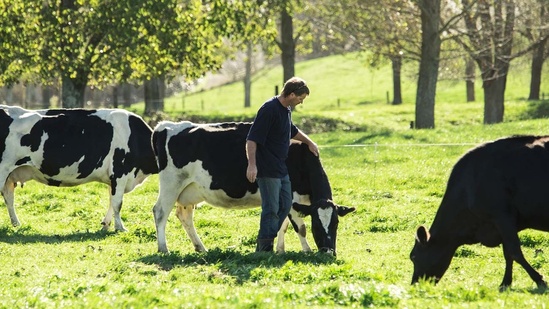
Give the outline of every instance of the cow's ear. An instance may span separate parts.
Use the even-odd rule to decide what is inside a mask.
[[[348,214],[349,213],[353,212],[357,209],[354,207],[338,206],[337,208],[337,212],[338,216],[342,217]]]
[[[428,242],[430,238],[430,234],[427,228],[423,226],[419,226],[416,232],[416,240],[419,244],[424,245],[426,245]]]
[[[294,202],[292,206],[294,210],[295,210],[304,216],[310,215],[312,211],[312,207],[308,205],[305,205]]]

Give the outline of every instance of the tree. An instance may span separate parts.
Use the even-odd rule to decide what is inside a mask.
[[[230,38],[236,48],[246,50],[244,88],[244,107],[251,107],[252,65],[254,51],[258,48],[263,48],[264,51],[270,54],[272,49],[260,44],[262,42],[275,40],[276,34],[274,23],[271,18],[267,18],[267,12],[269,12],[269,3],[265,1],[242,1],[237,8],[232,10],[233,16],[230,18],[236,22],[233,24],[240,25],[235,29],[223,27],[224,31],[220,34]]]
[[[440,23],[440,8],[441,4],[440,0],[418,0],[417,2],[421,12],[421,21],[422,27],[421,38],[421,58],[419,68],[416,98],[415,127],[420,129],[423,128],[434,128],[435,124],[434,119],[434,112],[436,88],[438,77],[439,59],[441,42],[439,29]]]
[[[467,102],[474,102],[475,100],[475,91],[474,82],[476,78],[475,71],[475,64],[474,60],[470,57],[466,56],[465,62],[465,66],[466,88],[466,98]]]
[[[15,13],[9,18],[26,22],[14,24],[22,25],[20,46],[17,54],[11,52],[8,59],[0,64],[10,63],[7,72],[3,72],[2,81],[14,81],[22,78],[24,73],[36,72],[43,82],[50,82],[52,78],[60,78],[62,82],[62,101],[64,107],[83,107],[84,91],[88,84],[103,85],[127,81],[149,80],[157,78],[171,78],[177,73],[192,78],[199,76],[207,71],[217,69],[223,60],[215,53],[221,45],[221,39],[215,33],[207,18],[210,14],[206,5],[199,0],[93,1],[67,0],[13,0],[7,11]],[[27,21],[32,21],[29,26],[25,26]],[[7,22],[3,18],[0,23]]]
[[[280,47],[281,53],[281,57],[283,69],[283,83],[289,79],[295,75],[295,57],[296,41],[298,37],[294,38],[293,23],[293,17],[290,13],[289,3],[285,3],[281,6],[280,19],[280,41],[277,41],[278,46]]]
[[[534,2],[526,0],[517,8],[515,0],[492,1],[486,0],[462,0],[462,12],[465,28],[454,30],[454,39],[460,43],[474,60],[479,68],[483,83],[484,99],[484,124],[492,124],[502,122],[504,117],[505,88],[510,65],[512,60],[530,51],[541,44],[547,37],[542,35],[535,42],[516,52],[512,52],[516,31],[516,21],[530,14],[530,9]],[[543,27],[539,23],[537,27]]]
[[[11,85],[18,81],[25,71],[25,63],[30,62],[30,57],[25,48],[31,44],[34,40],[31,36],[30,30],[36,22],[37,13],[38,7],[28,7],[23,1],[0,0],[0,85]]]
[[[543,65],[548,53],[546,52],[547,42],[549,31],[546,27],[540,26],[549,23],[549,4],[544,0],[538,0],[531,6],[530,13],[520,14],[526,18],[522,22],[527,25],[523,29],[519,29],[519,33],[528,40],[529,44],[538,45],[532,50],[531,69],[530,90],[528,100],[540,100],[540,89]],[[525,7],[527,10],[528,6]]]
[[[245,94],[244,107],[246,108],[251,107],[251,87],[252,81],[251,83],[252,67],[253,47],[251,43],[248,43],[246,47],[245,73],[244,84]]]
[[[271,35],[270,32],[266,32],[266,37],[271,37],[273,41],[280,50],[281,60],[283,68],[283,83],[295,75],[295,59],[297,46],[297,42],[301,39],[302,33],[306,31],[308,20],[305,20],[299,24],[297,34],[294,28],[297,28],[294,24],[294,17],[302,11],[301,6],[304,0],[258,0],[258,5],[264,8],[265,13],[259,18],[270,19],[274,16],[278,16],[278,37]],[[268,25],[269,23],[264,24]]]
[[[403,63],[410,60],[419,61],[420,55],[419,35],[421,26],[417,12],[417,7],[414,2],[409,0],[397,1],[374,1],[348,0],[342,1],[314,0],[307,12],[312,15],[315,23],[315,28],[321,28],[321,32],[335,34],[329,37],[334,42],[341,45],[338,51],[343,52],[347,50],[362,50],[366,52],[369,65],[375,68],[388,59],[392,65],[393,79],[393,104],[402,104],[401,83],[401,71]]]
[[[81,2],[76,0],[46,1],[31,0],[26,3],[30,5],[40,5],[38,26],[34,28],[33,37],[39,38],[37,42],[30,47],[29,53],[33,55],[34,61],[29,67],[36,67],[42,78],[46,83],[52,76],[60,77],[62,84],[61,99],[63,106],[68,108],[84,106],[84,92],[92,75],[98,76],[109,76],[115,68],[108,65],[110,58],[117,49],[127,46],[135,48],[134,39],[138,34],[135,30],[138,21],[134,13],[140,8],[129,6],[127,1],[113,2],[109,1],[95,2]]]

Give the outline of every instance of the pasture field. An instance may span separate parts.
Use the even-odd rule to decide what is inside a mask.
[[[169,254],[158,254],[152,210],[158,191],[158,176],[152,176],[141,186],[125,196],[122,215],[128,233],[102,232],[100,223],[106,211],[108,200],[107,186],[97,184],[89,184],[71,188],[54,188],[31,182],[16,190],[15,204],[22,226],[12,228],[5,206],[0,213],[0,308],[349,308],[353,307],[412,308],[544,308],[549,301],[547,291],[538,289],[520,266],[515,265],[513,287],[504,293],[497,290],[505,269],[502,249],[470,245],[459,248],[446,274],[436,287],[426,282],[411,286],[412,266],[409,256],[418,224],[430,226],[443,194],[451,168],[463,153],[478,143],[513,134],[549,134],[549,123],[546,102],[525,102],[520,98],[527,94],[524,81],[515,76],[510,82],[505,123],[488,126],[482,124],[482,98],[473,103],[463,103],[459,98],[459,85],[441,81],[436,110],[436,130],[411,130],[408,123],[414,119],[413,92],[408,80],[404,105],[392,106],[385,102],[385,80],[365,83],[376,92],[355,94],[358,86],[349,81],[358,74],[352,74],[353,60],[330,57],[328,64],[320,64],[317,60],[298,64],[298,73],[311,83],[316,83],[311,97],[294,115],[295,120],[316,122],[332,119],[357,126],[360,130],[346,130],[312,133],[311,137],[321,146],[321,158],[332,185],[335,201],[341,205],[354,206],[358,210],[340,219],[336,258],[316,253],[302,253],[297,237],[290,230],[286,236],[286,254],[254,253],[260,209],[227,210],[205,205],[195,211],[196,228],[209,252],[197,254],[173,212],[168,222],[167,233]],[[520,233],[526,259],[549,279],[549,234],[528,230]],[[243,110],[235,106],[210,110],[193,110],[191,100],[199,95],[231,105],[238,101],[230,86],[186,97],[186,110],[196,114],[211,115],[253,114],[256,110]],[[167,113],[175,117],[184,117],[177,105],[181,103],[181,96],[166,101]],[[265,72],[257,84],[270,85],[279,73]],[[334,70],[348,67],[349,75],[322,71],[315,75],[312,70]],[[371,82],[372,75],[365,74],[361,78]],[[340,107],[333,100],[342,95]],[[317,249],[309,232],[308,242]],[[376,79],[387,75],[379,71]],[[263,80],[272,74],[271,81]]]
[[[287,254],[278,255],[253,252],[259,219],[259,208],[247,210],[226,210],[205,205],[195,211],[195,222],[199,234],[210,252],[197,254],[173,213],[170,217],[167,230],[169,254],[157,253],[152,209],[157,195],[157,176],[152,176],[144,184],[125,196],[122,217],[129,231],[124,233],[102,232],[100,224],[108,201],[107,188],[96,183],[72,188],[54,188],[31,182],[16,190],[16,206],[23,226],[15,228],[10,225],[7,211],[0,212],[0,276],[4,279],[0,289],[0,307],[5,308],[282,308],[363,307],[428,308],[494,307],[499,308],[541,308],[547,304],[547,292],[538,290],[520,266],[515,265],[514,286],[501,294],[497,288],[503,276],[504,260],[500,248],[487,248],[477,245],[460,247],[446,275],[437,286],[423,283],[411,287],[412,264],[408,258],[416,227],[421,224],[429,226],[443,194],[450,169],[460,156],[474,144],[510,134],[543,134],[549,132],[547,119],[508,122],[490,126],[479,124],[443,125],[433,130],[387,129],[359,132],[331,132],[314,134],[313,138],[321,145],[321,157],[332,184],[335,201],[343,205],[355,206],[358,210],[340,219],[337,258],[315,253],[302,253],[296,236],[291,231],[287,235]],[[535,231],[523,231],[521,235],[525,256],[543,274],[549,277],[549,235]],[[509,103],[509,113],[523,113],[531,103]],[[383,103],[374,108],[388,110],[387,121],[391,124],[390,107]],[[457,109],[465,119],[471,116],[467,108]],[[315,247],[310,234],[309,242]]]

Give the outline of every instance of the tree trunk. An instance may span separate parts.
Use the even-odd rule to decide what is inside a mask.
[[[293,36],[293,20],[292,16],[288,13],[286,7],[284,6],[281,13],[281,29],[280,33],[281,41],[280,45],[281,51],[281,59],[283,67],[283,83],[295,75],[295,42]]]
[[[244,107],[247,108],[251,107],[251,89],[252,61],[253,51],[252,44],[248,42],[247,47],[247,51],[245,67],[245,75],[244,82],[245,96]]]
[[[528,100],[540,100],[540,89],[542,74],[542,69],[545,59],[545,47],[548,39],[544,39],[533,51],[531,66],[531,72],[530,91],[529,95]],[[540,15],[542,20],[547,20],[547,10],[546,8],[547,4],[543,3],[540,7]],[[546,31],[542,30],[540,32],[540,36],[543,36]],[[539,2],[542,3],[542,1]]]
[[[506,86],[507,74],[498,74],[494,78],[483,83],[484,93],[484,124],[490,124],[501,123],[504,118],[504,98],[505,90]]]
[[[132,98],[132,87],[130,84],[126,83],[125,82],[122,86],[122,90],[123,104],[122,102],[123,107],[131,107],[132,103],[133,103]]]
[[[7,86],[5,89],[5,100],[4,100],[6,105],[13,105],[14,103],[13,86]],[[4,103],[3,101],[2,103]]]
[[[402,57],[391,57],[393,72],[393,91],[394,95],[392,103],[393,105],[397,105],[402,103],[401,81],[402,58]]]
[[[65,75],[62,78],[62,85],[61,106],[64,108],[84,108],[84,97],[87,81],[82,81],[78,78],[70,78]]]
[[[82,70],[78,70],[75,77],[71,77],[72,73],[66,71],[61,73],[62,77],[61,78],[62,82],[61,91],[60,106],[64,108],[83,108],[85,101],[85,89],[87,85],[87,78],[88,74]],[[60,11],[73,11],[67,14],[76,13],[77,9],[77,0],[62,0],[60,3]],[[69,59],[78,57],[73,54],[74,50],[68,48],[68,44],[65,42],[62,47],[73,52],[66,55]],[[61,26],[68,29],[72,27],[70,23],[65,23]]]
[[[415,127],[419,129],[426,128],[435,128],[434,113],[436,88],[438,77],[439,59],[441,42],[439,33],[440,15],[440,0],[419,0],[418,3],[421,11],[422,35],[421,57],[420,61],[418,83],[416,97]]]
[[[466,98],[467,102],[474,102],[475,100],[475,90],[474,86],[475,78],[475,69],[476,65],[474,61],[471,57],[467,57],[466,62],[465,74],[466,76]]]
[[[35,93],[35,86],[29,83],[25,87],[25,95],[23,103],[23,107],[28,109],[32,108],[33,104],[36,103]]]
[[[51,97],[52,99],[54,93],[53,86],[47,85],[43,85],[42,88],[42,100],[41,107],[42,109],[46,109],[50,108],[51,103],[50,105]]]
[[[118,97],[119,87],[118,85],[114,85],[112,88],[112,100],[113,108],[118,108]]]
[[[157,77],[151,79],[144,82],[145,111],[145,114],[152,114],[164,110],[164,92],[165,88],[164,81],[164,77]]]
[[[545,57],[544,53],[545,49],[546,41],[545,39],[533,52],[531,64],[531,70],[530,91],[528,100],[540,100],[540,89],[542,74],[542,68],[544,63]]]

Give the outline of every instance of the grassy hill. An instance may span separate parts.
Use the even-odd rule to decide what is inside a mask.
[[[387,104],[392,98],[392,77],[390,64],[377,69],[369,68],[360,55],[360,54],[337,55],[296,63],[296,74],[307,81],[311,89],[311,95],[292,117],[298,124],[301,117],[316,117],[321,116],[369,127],[385,128],[391,130],[407,130],[415,117],[415,104],[417,63],[408,63],[404,65],[402,83],[403,104],[398,106]],[[182,119],[193,116],[216,116],[223,120],[232,119],[239,120],[253,117],[259,106],[268,98],[275,94],[275,85],[281,86],[282,67],[278,66],[260,71],[254,75],[251,94],[252,108],[244,108],[244,91],[242,82],[237,82],[209,90],[186,94],[182,93],[167,98],[165,102],[165,111],[173,117]],[[476,102],[465,103],[465,82],[445,80],[438,82],[435,112],[435,125],[439,127],[467,124],[481,124],[483,120],[483,93],[480,79],[476,83]],[[505,122],[549,115],[540,102],[529,102],[525,100],[529,91],[530,70],[526,61],[511,64],[511,72],[507,82]],[[546,77],[541,87],[542,91],[549,89],[549,82]],[[142,104],[138,104],[136,110],[142,110]],[[549,76],[545,68],[545,75]]]

